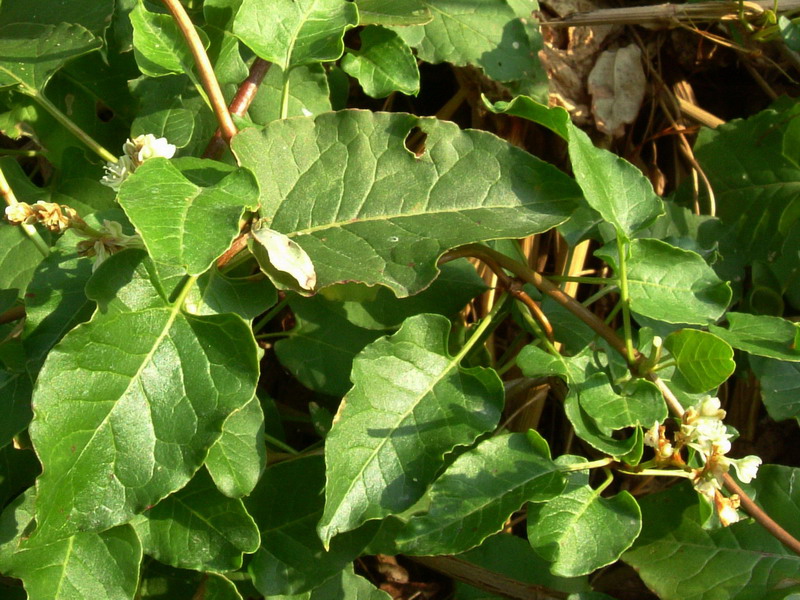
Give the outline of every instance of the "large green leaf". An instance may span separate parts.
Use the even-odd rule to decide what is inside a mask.
[[[579,400],[579,393],[572,387],[564,403],[564,410],[577,435],[597,450],[631,464],[636,464],[641,458],[643,450],[642,446],[643,442],[641,430],[637,428],[634,434],[624,439],[618,439],[604,432],[595,420],[583,409]]]
[[[15,371],[0,369],[0,408],[4,416],[0,424],[0,447],[10,443],[13,437],[26,428],[32,418],[31,399],[33,384],[31,377],[27,372]]]
[[[670,352],[675,362],[679,374],[689,391],[694,392],[704,392],[714,389],[720,385],[732,375],[736,367],[733,357],[733,350],[726,342],[713,334],[693,329],[683,329],[669,335],[665,340],[665,346]]]
[[[772,358],[784,361],[800,362],[800,350],[797,346],[800,330],[797,324],[779,317],[766,316],[743,313],[730,312],[725,315],[728,322],[727,328],[714,325],[709,326],[709,330],[721,338],[733,347],[757,356]]]
[[[619,235],[629,239],[638,231],[650,225],[659,216],[664,213],[663,202],[656,196],[648,179],[634,166],[622,158],[604,149],[596,147],[588,136],[581,130],[573,125],[568,113],[563,108],[549,108],[526,96],[519,96],[509,103],[501,102],[489,107],[493,111],[525,118],[548,127],[567,141],[574,173],[589,205],[602,215],[604,219],[614,225]]]
[[[182,313],[178,305],[165,305],[158,294],[141,294],[141,290],[129,296],[131,310],[122,302],[97,301],[107,309],[71,331],[50,353],[38,378],[34,398],[34,418],[29,431],[45,471],[37,481],[37,539],[42,543],[80,531],[99,531],[123,522],[185,485],[202,463],[209,448],[220,435],[226,417],[252,399],[258,374],[257,349],[249,326],[235,315],[194,316]]]
[[[365,521],[403,512],[420,498],[433,477],[444,464],[444,455],[457,446],[470,444],[480,435],[497,425],[503,401],[502,383],[493,371],[481,368],[467,369],[460,367],[461,356],[453,357],[447,352],[450,321],[438,315],[421,315],[409,318],[394,336],[376,341],[361,352],[354,362],[352,376],[354,387],[344,400],[326,440],[326,470],[327,478],[325,511],[319,526],[320,535],[326,545],[335,534],[353,529]]]
[[[87,3],[70,0],[39,0],[31,2],[9,0],[0,4],[0,25],[33,23],[55,25],[62,23],[76,23],[97,34],[101,34],[108,26],[114,9],[114,0],[97,0]]]
[[[314,588],[342,571],[354,558],[360,554],[375,532],[376,527],[367,527],[336,537],[327,552],[316,532],[316,524],[323,511],[324,500],[322,491],[325,481],[323,460],[316,455],[276,464],[268,468],[252,495],[245,500],[248,509],[258,523],[262,536],[262,545],[249,565],[255,586],[266,596],[301,594]]]
[[[266,450],[264,436],[264,414],[258,398],[254,396],[247,404],[231,413],[224,423],[221,436],[211,448],[206,459],[206,466],[220,491],[227,496],[237,498],[250,494],[256,485],[266,465]]]
[[[361,47],[357,50],[349,50],[341,62],[342,69],[358,80],[366,94],[374,98],[383,98],[396,91],[415,96],[419,92],[420,78],[416,60],[410,49],[396,33],[379,26],[368,26],[360,32]]]
[[[564,487],[564,480],[555,463],[550,459],[548,445],[534,430],[527,433],[515,433],[493,437],[459,456],[430,487],[423,502],[430,505],[426,513],[412,517],[398,534],[397,541],[401,551],[408,554],[429,555],[460,553],[479,545],[486,537],[500,531],[508,517],[527,501],[546,502],[557,496]]]
[[[600,496],[601,490],[592,489],[588,484],[576,487],[544,504],[528,504],[528,541],[542,556],[552,561],[551,572],[557,575],[572,577],[587,574],[618,559],[621,554],[631,546],[641,530],[641,513],[637,502],[626,490],[610,498]]]
[[[84,600],[88,598],[102,598],[110,600],[130,600],[137,590],[139,566],[142,558],[142,548],[135,532],[129,525],[123,525],[100,533],[88,532],[79,533],[67,538],[32,547],[24,546],[13,555],[8,574],[23,580],[29,600]]]
[[[589,586],[586,577],[564,578],[550,574],[550,563],[538,555],[524,539],[515,535],[500,533],[486,539],[480,546],[457,556],[459,560],[464,562],[518,581],[544,587],[566,593],[575,593],[588,590]],[[458,582],[456,596],[460,600],[493,600],[501,596],[490,595],[487,591],[478,589]]]
[[[192,290],[197,294],[190,294],[187,300],[187,304],[193,304],[193,314],[200,314],[236,313],[246,320],[250,320],[263,313],[277,303],[277,291],[266,276],[260,273],[249,275],[232,277],[219,271],[217,267],[213,266],[198,279],[197,286]]]
[[[356,0],[359,11],[359,25],[413,25],[424,24],[431,21],[432,15],[423,0]]]
[[[453,123],[401,114],[344,111],[320,115],[315,120],[299,118],[273,122],[262,131],[247,129],[234,138],[233,147],[242,164],[255,172],[261,187],[261,212],[271,228],[287,235],[303,246],[315,265],[319,288],[341,281],[359,281],[369,284],[380,283],[394,289],[398,296],[408,296],[426,287],[437,275],[436,258],[449,248],[480,240],[521,237],[551,228],[567,218],[579,193],[573,181],[552,167],[492,135],[476,131],[462,131]],[[404,141],[415,125],[427,135],[424,153],[418,157],[404,146]]]
[[[758,375],[763,402],[771,418],[777,421],[792,418],[800,418],[800,362],[788,362],[751,356],[749,362],[754,372]]]
[[[788,111],[765,110],[745,120],[735,120],[714,129],[703,129],[695,146],[695,154],[713,187],[717,206],[716,213],[729,230],[724,234],[734,238],[736,250],[750,260],[768,258],[771,252],[779,250],[785,233],[792,220],[783,221],[793,209],[796,214],[798,193],[800,189],[800,169],[797,156],[786,156],[783,151],[783,138],[793,120],[797,118],[798,110],[796,104]]]
[[[615,392],[606,373],[596,373],[574,388],[578,393],[580,405],[604,435],[611,436],[613,431],[632,426],[651,427],[654,422],[661,422],[667,417],[667,409],[662,396],[657,387],[649,381],[638,379],[627,382],[620,386],[620,393]]]
[[[42,261],[43,257],[34,244],[20,227],[9,225],[4,219],[0,221],[0,289],[17,289],[21,298],[28,284],[32,277],[37,265]]]
[[[722,598],[734,600],[782,600],[792,592],[800,592],[800,557],[785,548],[759,524],[751,521],[743,521],[721,529],[707,530],[702,527],[697,495],[690,485],[679,485],[664,492],[647,496],[640,501],[643,515],[643,530],[633,548],[623,555],[623,559],[637,570],[648,587],[664,600],[716,600]]]
[[[289,75],[289,91],[287,117],[316,115],[331,110],[330,92],[325,70],[320,64],[312,64],[307,66],[293,68]],[[248,115],[256,124],[264,125],[281,117],[282,88],[283,84],[283,72],[278,65],[272,65],[259,88],[256,96],[248,111]]]
[[[509,81],[535,77],[537,62],[528,33],[514,11],[505,0],[422,0],[422,4],[429,10],[433,18],[429,23],[408,27],[399,27],[395,30],[408,44],[416,49],[419,57],[429,63],[449,62],[459,66],[472,65],[482,68],[489,77],[497,81]]]
[[[729,285],[721,280],[699,255],[694,252],[678,248],[660,240],[648,239],[635,239],[630,242],[627,264],[628,285],[631,310],[646,317],[670,323],[683,323],[705,325],[720,318],[730,302],[732,293]],[[615,250],[609,251],[604,248],[595,252],[619,270],[618,259]]]
[[[295,326],[289,333],[289,337],[275,343],[275,352],[282,365],[290,371],[304,385],[313,390],[335,396],[343,396],[351,388],[350,375],[353,360],[357,353],[385,332],[362,328],[350,322],[339,303],[329,301],[320,295],[309,298],[294,297],[290,302],[295,318]]]
[[[132,522],[146,553],[164,563],[175,567],[205,571],[231,571],[242,567],[243,553],[252,553],[258,549],[260,541],[258,528],[241,501],[224,496],[216,488],[210,476],[201,469],[194,478],[182,489],[163,500],[143,514],[136,517]]]
[[[220,574],[185,570],[169,567],[153,560],[147,561],[142,573],[140,586],[135,600],[168,600],[202,598],[202,600],[243,600],[234,583],[226,577]]]
[[[345,598],[349,600],[390,600],[391,596],[386,592],[375,588],[369,581],[353,572],[352,566],[348,565],[339,573],[312,590],[300,594],[288,595],[270,595],[268,600],[341,600]]]
[[[39,94],[55,72],[63,66],[68,60],[95,50],[101,47],[101,41],[80,25],[63,23],[51,25],[24,23],[0,27],[0,87],[19,84],[24,92],[33,95]]]
[[[133,29],[133,40],[137,64],[143,73],[152,77],[157,77],[177,73],[185,73],[192,76],[194,64],[193,56],[174,19],[170,14],[159,14],[151,12],[146,9],[142,0],[138,0],[137,6],[130,14],[130,18]],[[205,34],[198,29],[198,35],[205,39]]]
[[[239,231],[239,219],[246,208],[253,208],[257,204],[258,187],[251,173],[215,161],[187,157],[172,161],[161,158],[154,158],[147,161],[123,183],[118,198],[127,215],[140,234],[154,262],[182,266],[189,275],[198,275],[206,270],[216,258],[226,250]]]
[[[291,67],[306,65],[321,61],[336,61],[344,51],[343,37],[345,32],[358,24],[358,11],[354,3],[344,0],[273,0],[267,4],[259,0],[244,0],[233,23],[233,32],[260,57],[278,65],[285,71]]]

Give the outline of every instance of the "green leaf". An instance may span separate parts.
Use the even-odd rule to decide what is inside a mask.
[[[223,425],[222,434],[209,451],[205,464],[219,490],[228,497],[237,498],[250,494],[255,487],[266,465],[266,450],[264,436],[264,414],[257,396],[253,397],[247,404],[231,413]]]
[[[305,66],[294,68],[289,72],[289,92],[287,117],[317,115],[331,110],[330,92],[325,70],[320,64],[312,64]],[[254,123],[263,125],[280,118],[283,83],[283,72],[278,65],[272,65],[259,88],[256,96],[248,111],[248,115]]]
[[[25,545],[14,554],[8,574],[23,580],[29,600],[84,600],[88,598],[102,598],[110,600],[130,600],[137,590],[139,566],[142,558],[142,547],[133,529],[127,524],[100,533],[88,532],[78,533],[68,538],[30,547]]]
[[[190,294],[187,303],[195,303],[193,314],[209,314],[234,313],[246,320],[250,320],[263,313],[277,303],[277,290],[263,274],[233,277],[221,272],[213,265],[208,271],[201,275],[195,288],[197,294]]]
[[[56,71],[62,67],[71,59],[98,49],[102,45],[101,41],[80,25],[63,23],[51,25],[24,23],[0,27],[0,87],[19,84],[24,92],[31,95],[39,94]]]
[[[31,399],[33,384],[31,377],[27,372],[16,372],[0,369],[0,410],[2,410],[3,418],[0,422],[0,447],[4,446],[12,441],[13,437],[25,429],[28,425],[32,416]]]
[[[23,336],[25,348],[28,359],[28,368],[31,373],[36,373],[50,350],[65,334],[79,323],[89,320],[94,310],[94,304],[85,295],[84,288],[92,272],[92,266],[89,260],[78,257],[75,250],[76,236],[68,234],[61,238],[57,246],[51,249],[51,253],[39,264],[26,292],[26,318]]]
[[[286,368],[304,385],[313,390],[335,396],[343,396],[351,388],[350,373],[354,356],[385,332],[361,328],[351,323],[343,313],[340,304],[328,301],[323,297],[318,295],[310,298],[291,298],[290,304],[295,316],[295,325],[287,339],[279,340],[275,345],[275,352],[282,365]]]
[[[412,517],[398,535],[397,541],[402,553],[422,555],[452,554],[463,552],[479,545],[486,537],[500,531],[508,517],[526,502],[546,502],[557,496],[564,487],[564,480],[556,464],[550,459],[548,445],[534,430],[492,437],[459,456],[430,487],[425,498],[430,504],[428,512],[420,516]]]
[[[186,104],[186,97],[195,96],[196,92],[186,76],[171,75],[155,79],[147,77],[142,77],[130,83],[132,93],[140,100],[140,107],[131,127],[131,137],[150,133],[158,137],[164,137],[178,148],[185,148],[191,140],[195,129],[195,114]]]
[[[203,600],[243,600],[233,582],[222,575],[214,573],[203,573],[195,571],[181,570],[166,566],[156,561],[148,561],[142,574],[140,586],[135,600],[163,600],[190,599],[199,597]]]
[[[569,372],[564,358],[560,356],[555,356],[547,351],[532,344],[522,348],[517,357],[517,365],[526,377],[558,376],[567,381],[569,380]]]
[[[224,496],[218,492],[212,478],[202,469],[185,487],[163,500],[143,514],[136,517],[132,523],[147,554],[166,564],[176,567],[204,571],[229,571],[239,569],[242,565],[243,553],[252,553],[258,549],[260,541],[258,528],[241,501]]]
[[[580,405],[604,435],[611,436],[613,431],[633,426],[651,427],[654,422],[662,422],[667,416],[667,409],[662,396],[657,387],[649,381],[637,379],[622,385],[619,394],[614,391],[606,373],[596,373],[575,387],[578,393]]]
[[[49,541],[83,530],[98,531],[124,522],[185,485],[205,459],[209,447],[219,438],[226,417],[252,399],[258,375],[257,348],[248,325],[235,315],[194,316],[181,313],[178,306],[158,306],[152,297],[145,295],[147,306],[127,312],[121,306],[104,314],[98,312],[90,322],[72,329],[49,355],[40,374],[34,395],[35,415],[29,433],[45,470],[37,483],[37,538]]]
[[[410,49],[396,32],[378,26],[370,25],[360,32],[361,45],[359,50],[348,50],[340,65],[344,71],[358,80],[366,94],[374,98],[383,98],[396,91],[409,95],[418,95],[420,84],[420,78],[416,60]]]
[[[449,62],[458,66],[472,65],[482,68],[490,78],[499,81],[512,81],[534,76],[537,68],[537,60],[532,51],[531,41],[525,28],[515,13],[504,0],[422,0],[422,4],[427,7],[433,17],[429,23],[410,27],[399,27],[395,30],[408,44],[416,49],[419,57],[425,62],[434,63]]]
[[[458,560],[467,563],[467,569],[472,564],[514,580],[566,593],[577,592],[589,589],[587,578],[566,578],[554,576],[550,572],[550,563],[539,556],[524,539],[515,535],[501,533],[487,538],[479,547],[457,556]],[[500,597],[491,595],[487,592],[461,583],[456,583],[456,597],[460,600],[486,600]]]
[[[12,567],[14,554],[18,549],[25,535],[33,524],[34,514],[35,488],[31,487],[12,500],[4,509],[0,517],[0,571],[7,573]]]
[[[676,367],[685,385],[689,391],[699,393],[715,389],[732,375],[736,367],[733,357],[733,350],[726,342],[713,334],[693,329],[683,329],[670,334],[664,341],[665,346],[669,351],[676,362]]]
[[[239,232],[239,220],[246,208],[253,208],[258,199],[258,187],[251,173],[216,161],[186,157],[172,161],[161,158],[149,159],[128,178],[120,189],[118,199],[133,224],[141,235],[148,252],[155,262],[182,266],[189,275],[198,275],[205,271],[217,257],[225,251]]]
[[[403,26],[423,24],[430,22],[433,18],[430,11],[423,0],[356,0],[359,12],[359,25],[394,25]]]
[[[794,103],[787,111],[765,110],[745,120],[737,119],[713,129],[702,128],[694,149],[695,156],[709,179],[716,199],[716,214],[727,227],[726,236],[732,239],[735,250],[749,261],[755,259],[768,259],[772,251],[779,250],[791,221],[781,223],[796,204],[800,187],[800,169],[796,156],[790,158],[783,153],[783,139],[792,120],[797,118],[799,108]]]
[[[566,577],[573,577],[590,573],[617,560],[621,554],[633,544],[641,529],[641,512],[635,499],[626,490],[610,498],[600,496],[601,489],[596,490],[586,485],[568,491],[544,504],[529,504],[527,528],[529,542],[538,553],[553,563],[550,569],[553,574]]]
[[[252,495],[245,500],[247,508],[256,520],[261,531],[262,545],[248,567],[259,591],[270,598],[277,595],[295,595],[311,590],[342,571],[354,558],[360,554],[375,532],[375,527],[364,528],[338,536],[331,544],[330,550],[326,551],[316,532],[316,524],[323,511],[322,489],[325,483],[324,464],[320,456],[310,456],[269,466]]]
[[[0,224],[0,289],[18,289],[21,298],[37,266],[43,259],[42,255],[20,227],[10,225],[2,220]]]
[[[697,495],[689,484],[672,487],[665,492],[646,496],[640,502],[643,515],[643,530],[633,548],[623,555],[623,560],[635,568],[648,587],[664,600],[714,600],[718,598],[727,598],[739,600],[777,600],[786,598],[789,593],[800,591],[800,557],[785,548],[760,525],[752,521],[742,521],[721,529],[707,530],[702,528]]]
[[[694,252],[681,249],[661,241],[652,239],[635,239],[630,242],[627,271],[631,310],[646,317],[670,323],[682,323],[704,325],[717,320],[725,311],[731,299],[732,293],[729,285],[721,280],[699,255]],[[610,251],[606,247],[597,251],[597,255],[613,265],[615,272],[619,270],[615,249]]]
[[[751,356],[749,360],[750,366],[759,378],[760,388],[764,405],[771,418],[777,421],[793,418],[800,418],[800,362],[787,362]]]
[[[358,11],[354,3],[343,0],[272,0],[268,5],[258,0],[244,0],[233,22],[233,32],[260,57],[279,66],[284,72],[290,68],[325,61],[333,61],[341,57],[344,50],[343,36],[346,31],[358,24]]]
[[[138,0],[138,4],[130,14],[130,20],[133,27],[133,42],[136,61],[142,73],[151,77],[158,77],[175,73],[185,73],[193,78],[194,58],[173,17],[168,14],[159,14],[151,12],[146,9],[142,0]],[[207,36],[200,29],[196,30],[207,49],[208,45]]]
[[[451,247],[488,239],[521,237],[553,227],[568,217],[578,192],[573,181],[552,167],[485,132],[459,130],[456,124],[402,114],[372,113],[364,110],[322,114],[314,120],[298,118],[270,123],[263,131],[247,129],[235,137],[232,146],[242,165],[254,170],[261,186],[261,215],[271,220],[269,227],[294,239],[306,250],[316,268],[319,288],[343,280],[390,286],[400,297],[422,290],[437,276],[436,258]],[[416,125],[427,135],[424,155],[417,157],[404,146],[404,140]]]
[[[34,2],[15,1],[11,0],[2,3],[0,7],[0,25],[35,23],[39,24],[56,25],[63,23],[75,23],[81,25],[93,33],[100,34],[107,28],[114,9],[114,0],[94,0],[90,3],[76,2],[72,0],[38,0]]]
[[[326,472],[327,478],[325,511],[319,525],[320,536],[326,544],[338,533],[351,530],[366,521],[402,512],[418,500],[435,474],[444,465],[444,455],[457,446],[470,444],[481,434],[493,428],[499,420],[504,394],[501,382],[494,371],[482,368],[467,369],[460,367],[461,356],[453,357],[447,352],[450,322],[440,315],[418,315],[407,320],[394,336],[380,339],[364,349],[354,361],[352,376],[354,387],[343,401],[326,441]]]
[[[800,472],[799,468],[780,465],[767,464],[762,466],[758,472],[758,476],[749,483],[743,485],[748,494],[771,516],[787,530],[794,537],[800,536],[800,485],[798,485],[798,476]]]
[[[362,284],[349,283],[332,286],[321,291],[321,295],[333,301],[341,301],[341,310],[349,322],[360,327],[376,330],[386,330],[398,327],[408,317],[423,313],[432,313],[450,317],[455,315],[472,299],[489,288],[477,274],[474,266],[464,258],[446,263],[440,267],[441,273],[429,287],[414,296],[398,299],[389,289],[382,286],[366,286]]]
[[[575,177],[582,190],[589,205],[611,223],[624,239],[629,239],[638,231],[652,224],[655,219],[664,213],[663,202],[654,192],[651,184],[640,170],[622,158],[606,150],[594,146],[590,138],[581,130],[573,125],[568,113],[563,108],[549,108],[526,96],[519,96],[509,103],[503,102],[488,106],[493,111],[525,118],[549,128],[566,140]]]
[[[728,322],[728,328],[713,325],[709,326],[709,330],[724,340],[734,348],[759,356],[778,359],[784,361],[796,362],[800,361],[800,350],[797,346],[797,342],[799,329],[797,324],[779,317],[754,315],[743,313],[730,312],[725,315]]]
[[[630,464],[637,464],[641,458],[643,438],[640,429],[636,429],[634,434],[625,439],[616,439],[603,432],[596,421],[590,417],[582,407],[577,390],[571,388],[564,405],[565,412],[577,435],[597,450]]]
[[[328,579],[319,586],[310,591],[294,595],[270,595],[269,600],[341,600],[345,598],[349,600],[390,600],[391,596],[387,593],[374,587],[368,580],[353,573],[353,567],[348,565],[338,574]]]

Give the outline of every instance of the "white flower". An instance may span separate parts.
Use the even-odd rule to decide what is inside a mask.
[[[716,397],[712,397],[707,395],[701,399],[698,405],[697,409],[701,417],[712,418],[720,420],[724,419],[726,414],[724,410],[722,410],[720,400]]]
[[[650,429],[645,432],[644,437],[644,444],[650,447],[657,448],[660,436],[660,432],[659,429],[660,425],[657,420]]]
[[[762,462],[761,458],[751,455],[740,459],[734,459],[724,458],[728,463],[733,466],[736,471],[738,479],[744,483],[750,483],[757,475],[758,469]]]
[[[118,191],[122,183],[130,174],[135,169],[132,160],[126,155],[120,157],[116,163],[108,162],[105,167],[105,174],[101,179],[101,183],[114,190]]]
[[[144,134],[126,142],[123,146],[124,153],[131,158],[136,166],[141,164],[150,158],[161,157],[169,159],[173,157],[176,151],[176,147],[168,142],[165,138],[157,138],[152,134]]]
[[[117,191],[124,180],[144,162],[150,158],[161,157],[169,159],[173,157],[176,151],[176,147],[168,142],[165,138],[157,138],[152,134],[144,134],[128,140],[123,144],[123,154],[116,163],[108,162],[105,168],[105,174],[101,180],[103,184]]]
[[[9,205],[5,209],[5,214],[8,221],[13,224],[31,224],[37,221],[36,213],[35,213],[30,205],[24,202],[19,202]]]
[[[728,498],[724,498],[723,501],[719,502],[717,506],[717,513],[721,524],[725,527],[740,520],[739,514]]]

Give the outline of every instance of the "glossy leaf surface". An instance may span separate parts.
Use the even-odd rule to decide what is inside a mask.
[[[553,227],[568,217],[578,192],[573,182],[559,171],[491,135],[476,131],[460,131],[454,124],[400,114],[344,111],[324,114],[314,120],[300,118],[273,122],[262,131],[243,130],[233,141],[233,148],[243,165],[255,173],[261,188],[261,213],[271,228],[285,234],[302,246],[316,267],[319,288],[342,280],[390,286],[400,297],[412,294],[426,287],[438,273],[434,260],[448,248],[480,240],[520,237]],[[404,140],[416,125],[427,135],[424,154],[418,158],[404,146]]]
[[[325,511],[319,526],[320,535],[326,544],[335,534],[353,529],[365,521],[400,513],[418,500],[435,474],[444,464],[444,455],[455,446],[470,444],[481,434],[493,428],[498,422],[503,401],[502,384],[494,372],[484,368],[464,369],[459,364],[461,357],[451,357],[447,350],[450,321],[438,315],[420,315],[409,318],[394,336],[379,340],[365,348],[354,361],[352,376],[354,387],[345,398],[326,441],[326,472],[327,478]]]
[[[349,50],[341,62],[342,69],[350,75],[358,79],[367,95],[376,98],[386,97],[395,90],[410,95],[416,95],[419,90],[419,72],[416,60],[410,49],[395,32],[378,26],[368,26],[360,32],[361,47],[357,50]]]
[[[684,329],[669,335],[664,342],[665,346],[670,352],[676,363],[676,368],[689,390],[695,392],[704,392],[714,389],[720,385],[732,375],[736,367],[733,357],[733,350],[726,342],[713,334],[693,329]]]
[[[796,324],[782,318],[733,312],[729,312],[725,315],[729,326],[723,327],[713,325],[709,327],[710,331],[724,340],[735,348],[759,356],[794,362],[800,362],[800,349],[797,345],[800,330]]]
[[[306,65],[321,61],[330,61],[338,59],[344,51],[343,36],[346,31],[358,24],[358,11],[354,3],[343,0],[274,0],[268,4],[255,0],[243,0],[233,25],[233,32],[260,57],[278,65],[285,71],[292,67]]]
[[[426,513],[411,518],[397,536],[397,542],[402,552],[410,554],[431,555],[460,553],[479,545],[485,538],[501,530],[506,519],[526,501],[545,502],[559,495],[564,486],[564,480],[550,456],[546,443],[537,433],[531,430],[527,434],[516,433],[489,438],[457,458],[431,486],[425,500],[431,504]]]
[[[207,269],[213,261],[226,250],[238,232],[238,221],[247,206],[252,208],[257,203],[258,187],[251,174],[245,170],[227,166],[215,161],[187,158],[172,161],[155,157],[147,161],[126,180],[119,194],[119,201],[129,218],[141,235],[148,252],[155,262],[181,266],[191,275],[198,275]]]

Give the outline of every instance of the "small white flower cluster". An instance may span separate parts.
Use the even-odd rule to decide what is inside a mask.
[[[716,509],[721,523],[725,525],[738,521],[740,517],[736,511],[739,504],[738,496],[725,497],[721,493],[724,475],[733,466],[740,481],[748,483],[755,477],[762,460],[756,456],[750,456],[740,459],[732,459],[724,455],[731,450],[730,435],[723,422],[726,414],[722,409],[718,398],[705,395],[696,406],[688,408],[682,417],[680,431],[675,436],[674,443],[670,443],[665,437],[665,428],[657,423],[645,434],[645,443],[656,449],[656,464],[683,464],[680,452],[683,447],[690,447],[697,451],[705,462],[703,468],[694,470],[693,483],[696,490],[711,502]]]
[[[176,151],[176,147],[168,143],[166,138],[157,138],[152,134],[144,134],[128,140],[123,144],[123,154],[116,163],[108,162],[105,168],[105,173],[100,182],[117,191],[125,179],[147,160],[155,157],[172,158]]]
[[[5,215],[10,224],[16,225],[40,223],[54,233],[63,233],[67,228],[84,223],[75,210],[68,206],[44,201],[39,201],[32,205],[24,202],[18,202],[5,207]]]
[[[126,248],[144,248],[143,242],[139,234],[129,235],[123,234],[122,225],[116,221],[104,220],[103,225],[99,231],[92,230],[88,232],[76,230],[79,235],[88,239],[82,241],[77,244],[78,254],[82,256],[97,256],[93,266],[93,271],[112,254]]]

